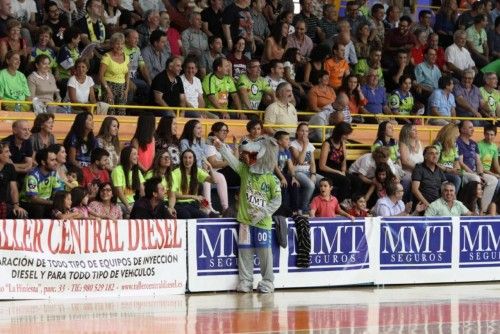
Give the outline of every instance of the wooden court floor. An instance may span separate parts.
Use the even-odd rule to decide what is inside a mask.
[[[280,290],[272,294],[263,295],[255,293],[249,294],[226,293],[190,294],[183,296],[81,300],[0,301],[0,333],[38,334],[79,333],[292,333],[435,333],[471,334],[476,333],[500,333],[500,283],[485,284],[405,286],[379,288],[369,287],[332,288],[304,290]]]

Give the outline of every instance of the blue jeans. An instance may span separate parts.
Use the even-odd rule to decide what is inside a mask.
[[[310,172],[300,171],[296,171],[296,178],[300,184],[298,208],[305,212],[309,212],[309,205],[317,185],[319,188],[319,181],[324,177],[318,174],[317,174],[315,183],[310,179],[311,174]]]

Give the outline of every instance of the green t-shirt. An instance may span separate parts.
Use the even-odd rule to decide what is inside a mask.
[[[172,187],[171,191],[175,193],[182,193],[181,188],[182,175],[179,167],[172,172]],[[197,181],[200,183],[204,182],[208,177],[209,175],[206,171],[198,167],[197,172]],[[180,199],[176,201],[179,202],[192,202],[195,200],[191,199]],[[187,178],[188,186],[190,181],[190,177],[188,174]],[[191,195],[197,195],[195,194],[188,194]]]
[[[227,109],[229,101],[229,95],[236,92],[236,88],[234,82],[232,78],[228,76],[224,76],[223,78],[218,78],[215,74],[211,73],[204,77],[202,84],[203,91],[206,97],[207,108],[215,108],[208,98],[209,95],[213,95],[223,109]]]
[[[0,99],[7,100],[21,101],[25,101],[31,95],[25,75],[18,71],[17,70],[15,75],[11,75],[6,69],[0,71]]]
[[[366,59],[359,59],[358,63],[355,66],[354,71],[356,75],[363,76],[367,75],[370,69]],[[379,80],[379,85],[380,87],[384,87],[384,83],[383,74],[382,68],[379,67],[376,71],[377,72],[377,76]]]
[[[483,166],[485,171],[491,171],[494,159],[498,159],[498,146],[492,143],[487,143],[483,140],[479,142],[478,143],[478,147],[480,155],[481,162]]]
[[[490,116],[494,117],[496,114],[497,106],[499,105],[500,101],[500,93],[498,90],[494,89],[491,93],[487,92],[485,88],[483,87],[480,88],[480,93],[482,98],[486,103],[489,107],[490,111]]]
[[[168,202],[168,190],[170,190],[170,188],[168,185],[167,180],[165,176],[162,176],[161,179],[162,179],[161,183],[164,188],[166,191],[165,195],[164,200]],[[153,178],[153,171],[149,170],[144,176],[144,179],[147,180]]]
[[[126,198],[129,204],[133,204],[135,201],[134,197],[135,193],[135,190],[126,187],[126,183],[125,174],[122,166],[118,164],[118,166],[114,168],[111,174],[112,183],[114,187],[122,187],[124,195]],[[139,171],[139,180],[142,185],[145,181],[141,171]],[[132,177],[133,173],[130,171],[128,174],[129,184],[132,185]]]
[[[255,82],[250,80],[247,75],[244,74],[240,76],[237,85],[238,89],[243,88],[247,89],[251,110],[258,110],[259,105],[262,99],[264,93],[272,91],[272,89],[267,81],[263,78],[259,76],[259,77]]]
[[[414,99],[410,91],[406,96],[398,89],[391,94],[388,100],[391,110],[397,110],[400,114],[404,115],[408,115],[412,112],[414,105]]]
[[[455,161],[458,161],[459,157],[458,151],[458,147],[456,146],[452,149],[447,152],[443,152],[442,150],[443,148],[441,143],[437,143],[434,145],[438,151],[439,157],[438,164],[439,164],[447,168],[453,168],[455,164]]]
[[[266,207],[271,200],[281,195],[281,190],[280,183],[277,177],[273,173],[259,174],[250,173],[248,165],[241,163],[237,172],[241,178],[241,182],[237,220],[238,222],[250,225],[252,225],[251,219],[249,214],[249,210],[259,211]],[[272,219],[270,215],[268,215],[254,226],[267,230],[271,230],[272,224]]]
[[[56,172],[51,172],[48,174],[44,175],[40,169],[37,166],[35,169],[26,175],[23,189],[21,193],[21,199],[29,202],[31,197],[35,196],[41,199],[49,200],[52,196],[53,192],[57,190],[64,190],[59,188],[59,184],[57,179]]]

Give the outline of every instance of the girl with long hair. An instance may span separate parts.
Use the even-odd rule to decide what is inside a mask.
[[[333,181],[334,189],[334,194],[340,202],[349,197],[351,193],[351,186],[350,181],[346,174],[347,172],[347,152],[346,143],[349,136],[353,131],[351,125],[342,121],[341,123],[337,124],[333,130],[331,137],[322,144],[319,162],[319,168],[323,175]]]
[[[145,180],[157,177],[161,178],[161,183],[165,190],[165,201],[169,202],[172,186],[172,163],[170,155],[165,149],[161,151],[157,151],[151,168],[144,176]],[[175,195],[174,197],[174,206],[175,204]]]
[[[441,129],[438,133],[433,143],[439,153],[438,166],[445,174],[446,179],[454,184],[457,194],[462,183],[460,170],[458,149],[456,145],[456,141],[459,136],[459,129],[454,123],[450,123],[441,128]]]
[[[82,218],[88,219],[89,217],[92,218],[95,216],[93,214],[89,212],[88,204],[89,200],[89,195],[86,189],[82,187],[76,187],[71,190],[72,206],[72,207],[75,211],[80,213]]]
[[[458,8],[456,0],[444,0],[439,10],[436,15],[435,19],[434,30],[438,35],[443,47],[445,48],[452,44],[453,44],[453,33],[454,33],[458,16]]]
[[[167,150],[170,155],[172,164],[174,168],[180,165],[180,155],[179,140],[177,136],[177,121],[175,117],[171,116],[162,116],[156,128],[155,135],[155,147],[157,151]]]
[[[53,200],[52,211],[52,218],[57,219],[63,220],[72,219],[80,219],[84,217],[77,211],[72,208],[72,197],[70,192],[64,191],[59,191],[54,194]]]
[[[175,204],[175,210],[177,213],[177,218],[183,219],[200,218],[206,218],[208,215],[200,207],[208,207],[209,203],[203,196],[199,195],[199,188],[202,182],[216,183],[214,179],[209,173],[212,174],[213,170],[210,164],[206,162],[206,168],[210,171],[208,173],[197,165],[197,158],[195,154],[190,148],[181,153],[181,163],[179,167],[172,172],[172,191],[175,195],[176,199],[175,203],[169,203],[169,209],[173,209]]]
[[[124,216],[128,216],[130,213],[135,200],[136,193],[139,193],[140,196],[144,196],[144,187],[143,185],[145,181],[138,165],[138,153],[137,149],[131,146],[127,146],[121,151],[120,158],[120,164],[114,168],[111,174],[111,177],[114,188],[115,194],[121,202],[121,205],[124,212]]]
[[[384,121],[379,124],[377,132],[377,136],[371,148],[372,153],[377,147],[385,146],[389,148],[390,154],[390,158],[394,163],[398,162],[400,158],[399,153],[399,146],[397,141],[394,137],[395,133],[394,132],[394,125],[388,121]]]
[[[271,35],[265,41],[264,50],[261,62],[264,64],[268,64],[271,60],[276,59],[280,59],[282,58],[286,48],[288,34],[289,32],[289,27],[288,23],[283,22],[279,22],[272,28]]]
[[[240,77],[240,76],[247,73],[247,66],[249,59],[245,55],[246,42],[244,36],[238,36],[234,41],[232,52],[226,58],[231,62],[232,68],[232,75],[236,83]]]
[[[140,114],[137,125],[135,133],[131,141],[131,146],[137,149],[138,153],[138,165],[142,172],[145,172],[151,168],[155,154],[155,141],[154,137],[155,127],[156,124],[154,115],[150,113]]]
[[[480,182],[476,181],[471,181],[465,184],[459,193],[458,199],[466,206],[473,215],[480,216],[484,215],[482,208],[483,186]]]
[[[342,80],[342,84],[337,95],[337,99],[341,97],[342,93],[346,95],[349,101],[348,108],[344,110],[344,121],[350,123],[353,121],[362,121],[358,116],[353,120],[352,114],[353,115],[368,113],[364,107],[368,102],[361,91],[361,87],[359,83],[359,78],[353,74],[349,74]]]
[[[107,116],[103,121],[100,128],[99,132],[96,138],[98,146],[104,149],[109,153],[110,169],[111,170],[117,166],[119,162],[120,152],[119,127],[119,123],[118,119],[112,116]]]
[[[424,161],[423,156],[423,146],[419,140],[418,135],[417,126],[412,124],[406,123],[401,129],[399,135],[399,150],[402,167],[405,174],[403,177],[403,183],[407,182],[411,184],[411,175],[413,170],[418,163],[422,163]]]
[[[304,79],[302,85],[307,87],[311,87],[318,81],[321,76],[322,71],[324,71],[324,62],[327,58],[330,52],[327,46],[323,44],[315,46],[311,52],[310,61],[305,65],[304,70]]]
[[[111,219],[115,220],[122,219],[123,215],[122,211],[117,204],[117,199],[113,192],[113,186],[109,181],[104,183],[100,184],[96,197],[89,205],[89,211],[95,214],[96,218],[107,219]]]
[[[32,134],[30,138],[34,153],[51,145],[56,143],[56,140],[53,134],[53,129],[55,116],[51,113],[42,113],[37,115],[34,121],[31,131]]]
[[[64,146],[68,155],[68,159],[67,163],[71,164],[80,168],[90,165],[91,158],[90,160],[92,150],[97,146],[93,131],[94,123],[92,114],[89,112],[83,112],[76,115],[74,122],[63,143]]]

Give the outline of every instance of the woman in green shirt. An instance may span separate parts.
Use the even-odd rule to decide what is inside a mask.
[[[456,146],[456,141],[459,135],[458,127],[454,123],[449,123],[442,128],[438,133],[433,143],[439,154],[438,166],[445,174],[446,179],[454,184],[457,194],[461,185],[461,176],[460,172],[458,148]]]
[[[21,62],[20,54],[16,51],[10,50],[6,55],[6,60],[7,68],[0,71],[0,100],[25,101],[31,101],[31,95],[25,75],[18,70]],[[30,111],[30,105],[26,104],[21,104],[14,102],[4,102],[2,104],[5,110],[14,111]]]
[[[175,204],[175,194],[171,192],[172,186],[172,164],[171,157],[168,151],[164,150],[157,152],[154,158],[152,166],[145,176],[145,181],[154,177],[158,177],[162,179],[161,183],[165,190],[165,196],[164,200],[169,203],[173,203],[172,208]]]

